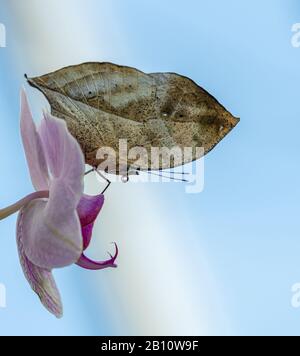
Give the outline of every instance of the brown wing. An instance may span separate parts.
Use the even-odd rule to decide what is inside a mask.
[[[119,139],[127,139],[128,149],[136,147],[144,147],[147,153],[140,161],[141,169],[159,169],[170,168],[181,164],[164,156],[155,165],[150,160],[152,147],[172,149],[176,146],[180,148],[189,147],[203,147],[204,153],[208,152],[229,133],[239,120],[234,117],[214,98],[190,79],[173,73],[162,73],[146,74],[134,68],[107,63],[85,63],[79,65],[67,67],[52,73],[40,77],[28,79],[29,83],[44,93],[50,103],[53,115],[65,120],[70,131],[79,142],[85,155],[87,163],[96,166],[99,162],[96,158],[96,153],[100,147],[110,147],[118,152],[119,146]],[[195,150],[189,161],[200,158],[200,154]],[[127,163],[134,163],[133,159]]]

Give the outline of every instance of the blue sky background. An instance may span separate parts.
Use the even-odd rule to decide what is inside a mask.
[[[134,184],[113,186],[107,195],[106,203],[90,254],[96,257],[104,257],[110,241],[116,241],[120,247],[119,269],[112,271],[87,272],[74,267],[55,272],[65,305],[65,317],[58,321],[44,311],[22,275],[15,245],[15,216],[1,222],[0,281],[6,285],[8,307],[0,310],[0,334],[136,335],[183,334],[278,335],[300,333],[300,311],[291,307],[291,286],[300,280],[299,158],[300,106],[300,50],[291,46],[292,25],[300,21],[300,6],[297,0],[226,0],[147,1],[135,0],[60,0],[36,1],[0,0],[0,22],[5,24],[7,31],[7,48],[0,48],[0,198],[3,207],[30,192],[31,188],[18,131],[19,91],[24,82],[22,74],[39,75],[66,65],[88,61],[107,61],[134,66],[146,72],[167,71],[177,72],[192,78],[212,94],[230,111],[242,119],[234,131],[207,156],[205,162],[205,190],[200,194],[187,194],[181,184]],[[39,93],[27,87],[36,117],[47,104]],[[93,190],[98,186],[90,178],[87,188]]]

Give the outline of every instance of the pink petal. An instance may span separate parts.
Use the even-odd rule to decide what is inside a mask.
[[[17,227],[17,241],[19,256],[22,268],[26,278],[28,281],[32,289],[36,292],[40,299],[45,308],[53,314],[58,318],[62,317],[63,311],[60,295],[53,277],[51,271],[39,267],[35,265],[27,258],[24,250],[23,241],[23,210],[21,210],[18,218]]]
[[[107,268],[116,268],[117,266],[115,263],[115,261],[118,255],[118,248],[116,244],[115,243],[116,251],[116,252],[114,256],[111,256],[111,259],[101,262],[94,261],[90,259],[83,254],[81,256],[77,263],[77,265],[85,269],[92,270],[99,270]]]
[[[70,187],[70,191],[74,192],[78,201],[76,203],[77,206],[83,193],[83,184],[85,169],[85,162],[83,153],[78,143],[72,135],[70,134],[64,121],[56,118],[45,112],[44,117],[38,130],[42,141],[48,166],[53,178],[61,178]]]
[[[26,255],[31,262],[40,267],[49,269],[67,266],[77,261],[82,253],[83,247],[81,232],[81,227],[77,211],[77,207],[83,193],[84,159],[82,152],[79,145],[75,139],[70,135],[64,122],[51,116],[46,114],[39,129],[50,173],[52,174],[49,190],[49,199],[47,202],[39,200],[32,202],[24,209],[23,224],[23,244]]]
[[[49,179],[45,156],[41,141],[36,129],[30,110],[25,91],[22,89],[21,96],[21,117],[20,126],[22,139],[26,157],[30,172],[32,182],[34,187],[37,191],[42,190],[48,190],[48,183]]]
[[[22,240],[24,251],[28,259],[35,265],[42,268],[50,270],[54,268],[58,268],[67,266],[77,262],[80,257],[83,250],[81,232],[81,228],[78,216],[75,210],[72,212],[67,209],[67,203],[61,203],[67,210],[60,215],[56,215],[47,211],[54,209],[53,202],[45,200],[34,200],[23,208],[22,221]],[[57,192],[54,194],[64,194],[62,185],[57,185]]]
[[[94,223],[98,216],[103,206],[104,202],[104,195],[92,196],[84,195],[81,199],[79,204],[77,210],[79,216],[82,229],[82,233],[84,246],[84,251],[88,247],[91,239]]]

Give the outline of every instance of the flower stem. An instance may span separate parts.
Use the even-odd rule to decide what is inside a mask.
[[[15,213],[21,209],[23,207],[33,200],[38,199],[45,198],[49,198],[49,191],[41,191],[30,194],[16,203],[6,208],[2,209],[0,209],[0,220],[2,220]]]

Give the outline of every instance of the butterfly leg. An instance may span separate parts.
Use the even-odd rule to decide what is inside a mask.
[[[90,173],[95,172],[95,168],[93,168],[89,170],[85,173],[85,176],[89,175]]]
[[[102,192],[101,194],[104,194],[109,187],[111,183],[111,181],[106,178],[95,166],[94,168],[93,168],[89,170],[85,173],[85,176],[89,175],[91,173],[95,172],[103,179],[107,182],[107,186],[105,188]]]
[[[101,178],[105,180],[107,184],[104,190],[103,190],[101,194],[104,194],[107,190],[111,184],[111,181],[108,179],[96,168],[95,171]]]

